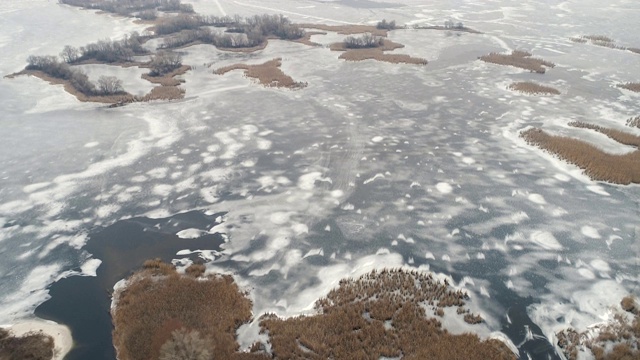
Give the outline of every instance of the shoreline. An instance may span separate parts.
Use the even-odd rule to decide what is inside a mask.
[[[29,320],[20,322],[10,325],[0,325],[1,327],[11,331],[14,336],[20,337],[30,332],[40,332],[53,338],[54,342],[54,352],[52,360],[61,360],[69,353],[73,346],[73,340],[70,328],[64,325],[59,324],[53,321],[35,318]]]

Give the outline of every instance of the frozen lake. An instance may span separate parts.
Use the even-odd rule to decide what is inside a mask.
[[[311,311],[314,301],[336,285],[339,279],[384,266],[412,266],[444,274],[472,295],[470,307],[484,316],[488,330],[506,332],[524,357],[546,358],[554,349],[526,344],[541,341],[527,331],[548,337],[569,325],[581,330],[612,315],[607,309],[629,293],[638,294],[640,245],[639,234],[640,188],[591,181],[578,169],[525,144],[517,134],[530,125],[570,135],[585,132],[565,125],[579,119],[622,129],[627,118],[640,115],[640,95],[616,89],[615,83],[639,80],[640,54],[571,42],[570,36],[605,34],[625,46],[638,47],[640,5],[633,1],[555,1],[423,1],[192,0],[196,12],[219,15],[281,13],[298,22],[374,24],[382,18],[408,24],[438,25],[449,18],[485,33],[456,36],[443,31],[406,29],[392,32],[389,39],[407,46],[397,51],[430,60],[427,66],[389,64],[372,61],[348,63],[326,48],[273,40],[265,50],[251,54],[225,53],[203,44],[179,50],[193,70],[184,75],[186,99],[173,102],[137,103],[109,110],[103,104],[81,103],[61,89],[32,77],[0,78],[0,126],[0,324],[28,318],[48,296],[46,287],[73,272],[91,274],[93,254],[83,249],[88,239],[114,224],[133,217],[170,218],[192,210],[209,216],[224,213],[219,223],[197,223],[199,227],[161,230],[184,239],[188,250],[190,238],[216,232],[225,239],[208,266],[233,275],[250,291],[256,313],[300,314]],[[144,27],[129,20],[63,6],[45,0],[13,1],[0,1],[0,76],[23,69],[28,55],[58,54],[66,44],[78,46],[104,38],[116,39]],[[212,74],[213,69],[239,62],[261,63],[281,56],[283,72],[310,85],[297,91],[263,88],[236,71],[221,76]],[[558,65],[543,75],[477,61],[480,55],[521,48]],[[510,82],[531,80],[557,87],[562,95],[551,97],[522,95],[506,89]],[[622,153],[633,150],[594,134],[590,139],[608,151]],[[343,37],[331,32],[311,39],[326,44]],[[132,91],[147,92],[144,81],[128,80]],[[109,74],[138,77],[140,70],[113,70]],[[101,66],[86,66],[98,75]]]

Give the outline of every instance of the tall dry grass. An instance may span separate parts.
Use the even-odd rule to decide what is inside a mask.
[[[568,360],[577,360],[579,356],[579,349],[581,348],[591,353],[596,360],[635,360],[640,359],[640,349],[637,344],[640,339],[640,315],[637,302],[635,298],[631,296],[623,298],[620,305],[623,310],[632,314],[631,319],[619,313],[614,315],[613,321],[597,327],[598,333],[595,337],[587,331],[584,333],[579,333],[570,328],[557,333],[558,345]]]
[[[618,84],[617,87],[622,88],[635,92],[640,92],[640,83],[634,83],[630,82],[628,83],[622,84]]]
[[[256,79],[265,87],[281,87],[297,89],[307,86],[307,84],[302,82],[297,82],[283,72],[280,68],[282,62],[280,57],[261,64],[253,65],[241,64],[237,64],[221,68],[215,70],[213,74],[221,75],[234,70],[244,70],[245,76]]]
[[[52,337],[41,332],[34,332],[28,333],[22,336],[15,336],[10,331],[0,328],[0,359],[5,360],[49,360],[53,358],[55,345]]]
[[[531,145],[539,147],[557,156],[561,159],[573,164],[584,170],[585,174],[594,180],[603,181],[620,184],[640,183],[640,149],[631,153],[620,155],[615,155],[607,153],[593,145],[578,139],[562,136],[555,136],[547,133],[540,129],[533,128],[519,134]],[[606,135],[613,134],[613,132],[606,133]]]
[[[403,54],[389,54],[384,51],[391,51],[405,46],[383,38],[382,46],[372,48],[348,49],[343,42],[331,44],[329,48],[333,51],[339,51],[343,52],[338,58],[348,61],[355,61],[374,60],[397,64],[400,63],[421,65],[425,65],[428,63],[426,59],[418,58]]]
[[[340,286],[315,304],[319,314],[314,316],[301,316],[284,320],[272,315],[265,315],[260,322],[263,331],[269,334],[273,352],[275,358],[292,359],[376,359],[382,357],[401,357],[405,359],[516,359],[515,355],[501,342],[495,340],[481,341],[475,334],[452,335],[442,328],[440,322],[426,313],[424,305],[433,306],[436,311],[448,306],[463,306],[467,297],[466,293],[449,289],[448,285],[434,279],[431,275],[401,270],[383,270],[379,272],[374,271],[357,279],[345,279],[340,282]],[[477,321],[479,317],[462,311]]]
[[[214,275],[197,279],[189,275],[179,275],[173,266],[156,260],[145,262],[144,268],[130,277],[127,288],[116,294],[117,305],[112,311],[113,325],[113,341],[120,360],[141,360],[158,359],[161,355],[171,351],[172,342],[177,346],[199,346],[205,348],[193,349],[193,353],[209,353],[220,359],[237,359],[241,358],[266,359],[262,354],[238,354],[239,346],[235,338],[237,328],[251,320],[252,303],[238,287],[230,276],[218,276]],[[188,335],[197,333],[197,340],[192,337],[189,344],[180,343],[175,334],[179,330]]]
[[[624,145],[633,146],[640,148],[640,136],[633,135],[626,132],[614,129],[607,128],[596,125],[578,121],[568,123],[568,125],[573,127],[593,130],[599,132],[616,141]]]
[[[561,92],[554,88],[548,86],[544,86],[533,82],[516,82],[509,85],[508,89],[528,94],[544,94],[557,95]]]
[[[539,58],[534,58],[531,53],[525,51],[515,50],[510,54],[492,53],[479,57],[480,60],[491,63],[502,65],[512,66],[532,71],[538,73],[545,73],[547,68],[551,68],[555,67],[555,64]]]
[[[633,127],[640,128],[640,116],[636,116],[627,120],[626,125],[630,127]]]

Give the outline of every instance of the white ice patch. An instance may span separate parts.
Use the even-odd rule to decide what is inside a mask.
[[[384,137],[382,136],[376,136],[372,138],[371,141],[375,143],[379,143],[379,142],[383,141]]]
[[[449,184],[445,182],[440,182],[436,184],[436,188],[440,193],[447,194],[451,193],[453,190],[452,186]]]
[[[190,229],[185,229],[176,233],[176,234],[179,238],[186,239],[193,239],[198,238],[207,233],[207,232],[202,230],[193,228],[188,228]]]
[[[305,174],[299,177],[298,182],[298,188],[305,190],[313,190],[315,186],[315,181],[325,181],[330,183],[332,182],[330,178],[323,178],[321,172],[310,172],[312,173]]]
[[[97,277],[97,270],[103,261],[99,259],[90,259],[81,265],[81,269],[82,275],[95,277],[96,275]]]
[[[533,193],[535,194],[529,194],[528,196],[528,200],[534,203],[543,205],[546,204],[546,201],[542,195]]]
[[[601,237],[597,229],[591,226],[586,225],[581,227],[581,233],[585,236],[592,239],[600,239]]]
[[[547,231],[534,231],[530,236],[530,240],[534,243],[543,248],[549,250],[562,250],[562,247],[553,234]]]

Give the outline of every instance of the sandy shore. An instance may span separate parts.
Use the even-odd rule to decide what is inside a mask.
[[[8,329],[16,336],[21,336],[29,332],[37,332],[41,331],[45,334],[51,336],[54,340],[55,347],[53,360],[62,360],[67,353],[72,349],[73,341],[70,329],[66,326],[58,324],[52,321],[41,320],[31,320],[19,323],[9,326],[0,326]]]

